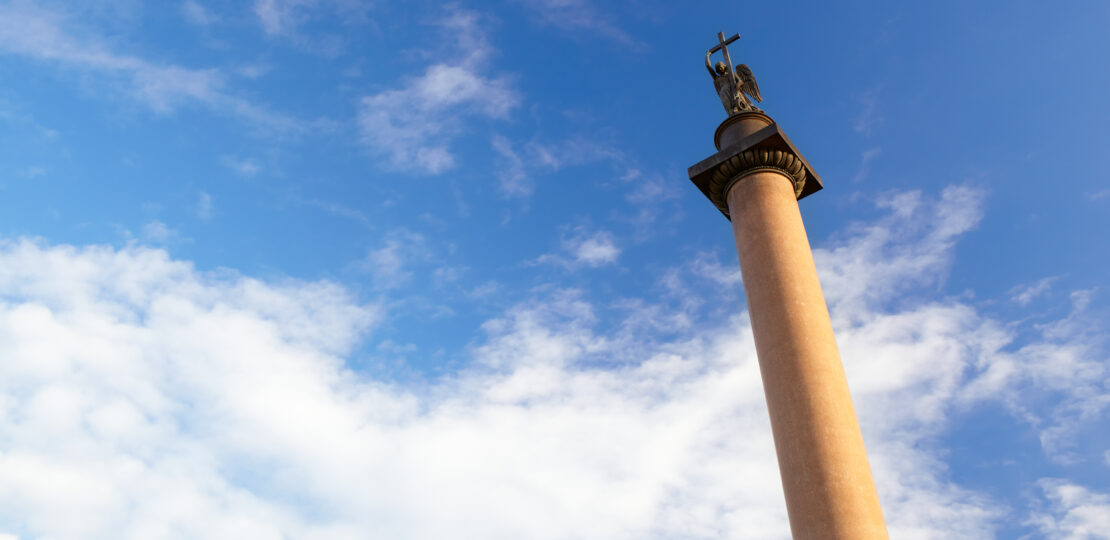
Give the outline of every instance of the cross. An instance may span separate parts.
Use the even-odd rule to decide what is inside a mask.
[[[722,51],[726,68],[729,73],[733,72],[733,67],[727,46],[727,45],[736,41],[740,38],[738,33],[726,39],[725,38],[723,32],[718,32],[718,37],[719,43],[708,51],[707,57],[718,50]]]

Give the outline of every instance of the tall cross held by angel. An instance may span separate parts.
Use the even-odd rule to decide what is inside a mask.
[[[707,51],[705,57],[705,65],[711,76],[723,106],[730,116],[738,113],[750,111],[762,112],[752,104],[749,96],[757,102],[763,101],[753,73],[746,64],[738,64],[733,68],[727,45],[738,40],[740,36],[736,34],[726,39],[723,32],[718,32],[719,43]],[[711,63],[711,55],[719,50],[722,51],[724,62]]]

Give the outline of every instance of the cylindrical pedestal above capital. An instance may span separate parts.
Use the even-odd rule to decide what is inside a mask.
[[[778,125],[763,112],[749,111],[730,116],[718,126],[713,139],[719,151],[687,169],[691,180],[718,210],[729,217],[726,195],[732,182],[740,174],[755,168],[774,169],[782,171],[794,179],[796,198],[804,198],[823,188],[820,178]]]
[[[862,438],[797,201],[794,179],[786,171],[758,168],[735,179],[726,193],[769,412],[793,537],[800,540],[817,539],[864,540],[888,537]]]
[[[764,113],[758,112],[745,112],[730,116],[719,125],[714,135],[714,143],[718,150],[728,147],[763,128],[773,125],[774,121]]]

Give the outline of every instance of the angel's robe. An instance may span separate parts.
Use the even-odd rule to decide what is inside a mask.
[[[716,75],[714,78],[715,87],[723,105],[726,111],[730,114],[739,110],[741,106],[739,97],[740,81],[737,75],[730,73]]]

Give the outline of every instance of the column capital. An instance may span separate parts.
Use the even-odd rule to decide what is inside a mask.
[[[727,197],[732,184],[749,174],[760,171],[772,171],[781,173],[792,182],[796,199],[801,199],[807,177],[805,166],[801,159],[789,151],[762,149],[744,150],[722,163],[714,170],[710,180],[710,198],[717,206],[724,205],[727,209]],[[713,199],[720,197],[719,202]]]
[[[687,169],[690,179],[726,218],[730,219],[727,200],[728,191],[736,181],[753,172],[764,170],[776,171],[792,182],[797,199],[803,198],[821,189],[823,185],[818,175],[776,123],[763,113],[753,112],[728,117],[718,128],[714,138],[720,151]]]

